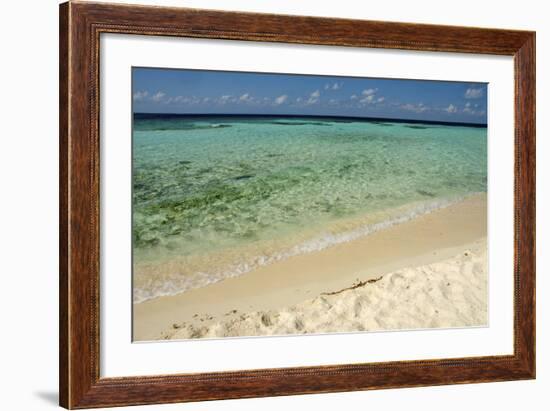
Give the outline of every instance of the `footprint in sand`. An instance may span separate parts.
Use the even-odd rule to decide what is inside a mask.
[[[392,275],[390,280],[392,288],[403,288],[404,285],[406,281],[404,276],[403,275],[399,273],[396,273]]]
[[[261,320],[262,324],[266,327],[269,327],[273,325],[272,319],[270,315],[267,313],[263,313],[261,316]]]

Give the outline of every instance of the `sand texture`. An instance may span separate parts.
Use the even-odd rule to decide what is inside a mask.
[[[236,313],[232,317],[201,326],[195,323],[175,323],[171,330],[163,333],[163,338],[180,339],[270,335],[389,330],[482,326],[487,324],[487,261],[486,240],[480,240],[465,248],[464,252],[444,261],[417,267],[404,268],[385,275],[377,279],[352,284],[346,289],[325,293],[304,302],[277,310],[259,311],[247,313]]]

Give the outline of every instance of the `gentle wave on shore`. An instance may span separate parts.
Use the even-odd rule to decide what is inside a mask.
[[[333,223],[327,230],[309,239],[303,240],[303,236],[284,238],[285,243],[280,240],[238,247],[215,254],[197,255],[170,259],[162,263],[146,264],[136,267],[139,280],[144,279],[134,284],[134,302],[138,303],[161,296],[173,295],[247,273],[261,267],[299,255],[320,251],[332,246],[352,241],[452,205],[464,200],[464,196],[452,199],[444,199],[428,202],[421,202],[357,218],[344,220]],[[211,270],[207,271],[203,267],[207,267]]]

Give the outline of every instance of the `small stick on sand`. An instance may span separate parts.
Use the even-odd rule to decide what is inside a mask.
[[[350,290],[356,289],[364,286],[368,284],[374,283],[382,279],[382,276],[381,276],[377,278],[364,281],[360,281],[357,283],[351,286],[337,291],[331,292],[324,292],[320,294],[322,295],[334,295],[339,294],[345,291]]]

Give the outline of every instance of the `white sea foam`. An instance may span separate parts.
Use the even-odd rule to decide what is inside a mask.
[[[139,287],[135,287],[133,295],[134,303],[138,303],[158,297],[178,294],[196,288],[202,287],[230,278],[242,275],[260,267],[264,266],[299,255],[320,251],[335,245],[353,241],[396,225],[401,224],[464,200],[465,196],[451,199],[441,199],[416,205],[403,212],[376,223],[362,225],[357,228],[339,233],[326,233],[281,251],[268,255],[259,255],[253,258],[230,265],[219,271],[203,272],[197,272],[192,275],[183,275],[176,273],[157,279],[152,279]]]

